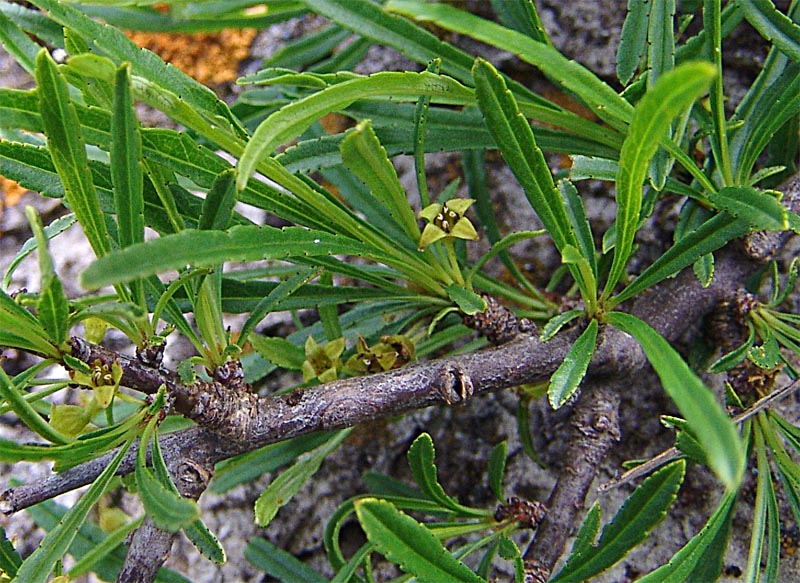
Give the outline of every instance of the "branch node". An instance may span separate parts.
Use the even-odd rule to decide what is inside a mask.
[[[538,559],[524,560],[524,577],[523,579],[524,583],[545,583],[550,577],[550,569]]]
[[[525,528],[534,529],[543,520],[547,512],[546,506],[540,502],[521,499],[517,497],[510,497],[505,504],[498,505],[494,515],[495,521],[502,522],[508,519],[512,519]]]
[[[519,319],[513,312],[501,304],[495,299],[487,294],[481,294],[487,306],[485,311],[472,315],[463,315],[464,324],[485,336],[492,345],[501,345],[511,340],[521,333],[535,333],[535,325],[526,318]]]
[[[445,403],[449,405],[463,403],[473,395],[474,391],[474,387],[471,379],[467,372],[461,365],[455,364],[443,369],[437,387]]]

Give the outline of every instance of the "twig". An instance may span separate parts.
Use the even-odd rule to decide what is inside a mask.
[[[619,416],[620,388],[618,379],[613,383],[590,383],[584,390],[574,409],[571,431],[568,437],[569,447],[564,457],[568,462],[563,469],[547,503],[548,513],[539,526],[535,538],[524,553],[528,575],[531,581],[544,581],[549,577],[553,567],[562,553],[578,512],[583,509],[585,498],[597,474],[601,462],[620,437]]]
[[[605,483],[599,486],[598,491],[602,493],[629,483],[684,455],[677,447],[672,447],[661,452],[645,462],[625,472],[618,478]],[[754,416],[758,413],[768,408],[800,388],[800,378],[792,382],[762,398],[745,410],[732,418],[733,423],[738,424]]]

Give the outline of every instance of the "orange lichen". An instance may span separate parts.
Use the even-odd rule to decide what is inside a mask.
[[[129,32],[128,37],[140,47],[146,48],[158,54],[161,58],[179,68],[197,80],[207,85],[220,85],[233,82],[238,76],[239,63],[249,55],[250,46],[257,32],[255,29],[227,29],[216,33],[193,33],[189,34],[171,33]]]
[[[16,204],[20,199],[28,190],[15,181],[0,175],[0,195],[2,195],[3,202],[3,206],[7,208]]]

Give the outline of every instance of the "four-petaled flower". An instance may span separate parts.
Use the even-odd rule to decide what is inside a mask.
[[[342,363],[340,357],[345,347],[345,342],[344,338],[339,338],[321,345],[315,342],[310,335],[306,340],[305,347],[306,360],[302,364],[302,369],[304,382],[308,382],[316,378],[321,383],[334,380],[338,377],[338,373],[342,367]]]
[[[419,217],[426,220],[427,224],[422,232],[419,243],[419,250],[423,249],[434,242],[443,239],[453,239],[478,240],[479,236],[469,219],[464,216],[467,209],[474,203],[474,199],[459,199],[451,199],[443,204],[432,204],[428,206],[419,213]]]

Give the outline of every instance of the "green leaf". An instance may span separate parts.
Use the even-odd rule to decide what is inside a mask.
[[[46,238],[40,217],[33,207],[26,207],[25,212],[32,229],[37,245],[39,260],[40,282],[40,292],[36,307],[39,321],[54,345],[59,346],[66,340],[69,329],[69,301],[64,291],[63,286],[55,271],[49,251]]]
[[[294,583],[298,582],[313,583],[329,583],[329,580],[288,552],[274,545],[262,537],[252,537],[244,551],[244,555],[248,562],[268,575],[284,583]]]
[[[73,580],[95,569],[98,564],[107,560],[108,556],[117,548],[122,548],[125,541],[131,534],[136,529],[141,525],[144,517],[124,523],[106,536],[101,543],[95,546],[87,553],[82,556],[69,570],[68,575]]]
[[[114,86],[113,114],[111,128],[110,156],[111,160],[111,175],[114,187],[114,200],[117,219],[120,246],[125,247],[144,241],[144,216],[143,177],[141,165],[142,149],[140,131],[131,93],[131,84],[130,65],[124,64],[117,69]]]
[[[132,443],[132,437],[119,451],[86,492],[55,527],[48,533],[40,544],[34,551],[22,564],[18,570],[16,580],[23,581],[27,583],[46,583],[57,562],[62,559],[76,536],[81,526],[86,520],[91,509],[112,481],[117,469]]]
[[[316,255],[347,254],[369,256],[372,249],[352,239],[324,232],[292,227],[280,229],[267,226],[234,226],[228,232],[187,230],[155,239],[120,250],[98,260],[82,273],[82,284],[88,288],[95,289],[110,284],[155,274],[172,269],[181,269],[188,265],[199,267],[209,267],[229,261],[247,261],[263,259],[284,259],[292,257],[312,257]]]
[[[323,445],[332,435],[329,431],[301,436],[266,446],[219,463],[216,468],[215,474],[209,486],[209,490],[216,493],[224,493],[241,483],[252,481],[265,473],[272,472],[296,459],[299,455]]]
[[[448,5],[428,3],[415,0],[390,0],[386,5],[386,10],[402,14],[419,21],[430,22],[438,26],[473,38],[502,50],[507,50],[518,56],[524,61],[538,68],[548,77],[567,91],[580,97],[597,116],[614,128],[623,128],[631,118],[633,107],[607,84],[586,68],[565,56],[552,46],[532,39],[522,34]]]
[[[592,517],[587,517],[588,524],[585,533],[579,543],[577,539],[575,545],[579,549],[570,556],[562,569],[551,581],[554,583],[579,582],[588,580],[595,575],[609,568],[624,557],[629,551],[644,541],[651,530],[662,521],[675,499],[684,477],[686,464],[685,460],[679,460],[660,469],[649,477],[631,494],[611,521],[605,525],[596,544],[590,544],[589,536],[594,527]]]
[[[800,218],[790,212],[774,195],[749,186],[732,186],[722,188],[716,193],[709,197],[710,202],[719,208],[728,212],[736,218],[746,221],[754,230],[781,231],[792,228],[797,231],[800,227]]]
[[[594,256],[594,252],[591,252],[590,259],[583,255],[582,251],[572,245],[566,245],[562,250],[562,261],[569,269],[579,287],[581,295],[586,306],[587,316],[592,317],[596,313],[598,304],[597,299],[597,281],[595,276],[595,272],[592,268]]]
[[[468,510],[451,497],[447,495],[438,480],[433,441],[428,433],[421,433],[414,441],[408,451],[407,456],[412,475],[423,494],[438,504],[443,508],[458,512]]]
[[[404,189],[398,178],[397,173],[375,133],[369,120],[361,122],[346,134],[340,145],[343,162],[356,176],[366,184],[372,195],[378,199],[414,245],[419,240],[420,232],[414,212],[409,203]]]
[[[11,282],[11,277],[18,266],[37,246],[35,237],[30,237],[22,246],[11,261],[3,277],[2,284],[2,288],[9,289]],[[64,231],[75,223],[74,215],[68,214],[54,220],[48,225],[44,227],[43,231],[48,241]]]
[[[575,319],[583,315],[585,312],[580,309],[573,309],[557,315],[551,318],[543,328],[540,336],[541,342],[546,342],[555,336],[561,329],[564,326]]]
[[[355,502],[355,509],[360,523],[370,542],[374,544],[379,552],[395,563],[404,571],[415,576],[421,583],[440,583],[444,581],[455,583],[480,583],[485,581],[460,561],[452,556],[433,533],[411,517],[400,511],[388,501],[366,498]]]
[[[235,174],[233,169],[227,169],[219,174],[204,200],[198,223],[198,230],[226,230],[230,225],[234,207],[236,203],[236,191],[234,187],[234,180]]]
[[[594,278],[597,279],[596,251],[591,227],[582,200],[573,184],[568,179],[563,179],[558,182],[559,190],[563,198],[566,211],[578,244],[577,247],[590,266]]]
[[[244,189],[249,179],[263,159],[271,155],[276,147],[298,136],[323,115],[342,109],[359,99],[387,97],[398,100],[415,100],[421,96],[430,96],[433,102],[456,103],[467,103],[473,99],[473,92],[452,78],[427,72],[382,72],[366,77],[360,77],[329,86],[322,90],[309,96],[290,103],[266,118],[255,131],[240,158],[238,166],[237,189]]]
[[[546,227],[558,249],[562,250],[567,244],[578,245],[570,223],[564,203],[556,188],[551,174],[542,152],[537,145],[529,123],[522,115],[513,96],[508,90],[503,80],[492,65],[481,59],[476,59],[473,71],[478,103],[484,115],[486,125],[499,147],[506,162],[523,188],[530,203]]]
[[[730,241],[746,234],[751,230],[746,221],[737,219],[726,213],[721,213],[704,222],[701,226],[687,234],[678,241],[646,269],[630,284],[613,299],[614,305],[632,297],[651,286],[675,274],[705,255],[722,247]]]
[[[138,494],[148,515],[159,528],[171,532],[175,532],[193,523],[199,516],[199,508],[194,501],[183,497],[174,489],[166,486],[153,473],[147,466],[146,454],[147,444],[154,435],[155,426],[151,421],[141,436],[135,468],[135,480]],[[152,448],[152,453],[156,456],[156,448]]]
[[[93,521],[87,520],[80,527],[72,543],[69,547],[69,553],[79,561],[104,544],[108,537]],[[51,501],[46,501],[25,510],[40,527],[48,531],[53,530],[67,513],[69,509]],[[119,545],[94,565],[93,569],[100,578],[105,581],[113,581],[117,576],[125,560],[127,550],[123,545]],[[155,579],[155,583],[192,583],[175,572],[162,567]]]
[[[620,42],[617,52],[616,74],[622,84],[626,85],[630,82],[640,65],[647,44],[648,18],[648,0],[627,0],[627,14],[621,30]]]
[[[49,424],[24,397],[22,393],[5,371],[0,366],[0,397],[27,427],[51,443],[60,444],[67,444],[72,440]],[[15,442],[8,442],[15,445]]]
[[[633,239],[639,226],[642,203],[642,189],[650,161],[657,151],[660,142],[669,130],[672,120],[683,112],[706,91],[717,71],[707,63],[698,62],[684,64],[662,76],[637,104],[631,125],[621,151],[617,176],[617,192],[616,241],[614,257],[603,296],[608,298],[622,275],[633,248]]]
[[[665,390],[673,400],[706,453],[709,465],[730,492],[735,491],[742,477],[745,459],[741,441],[731,420],[716,401],[713,395],[668,342],[647,324],[633,316],[619,312],[608,313],[608,323],[636,338],[659,377]]]
[[[47,138],[48,146],[53,163],[64,186],[65,198],[81,225],[85,234],[97,256],[102,256],[111,251],[111,243],[90,171],[84,142],[75,108],[69,97],[66,81],[47,51],[43,48],[36,60],[36,78],[38,86],[39,108]]]
[[[27,73],[33,75],[35,66],[35,59],[41,47],[35,42],[20,28],[2,12],[0,12],[0,42],[6,51],[24,68]]]
[[[748,352],[755,342],[755,328],[752,324],[748,322],[749,334],[748,339],[743,342],[740,346],[722,356],[709,366],[709,372],[716,374],[730,370],[735,366],[744,360]]]
[[[781,55],[774,58],[768,58],[764,71],[748,94],[749,99],[738,109],[736,122],[742,125],[732,132],[731,149],[731,156],[736,166],[736,179],[738,184],[749,184],[753,168],[762,152],[784,127],[791,129],[790,121],[795,118],[800,108],[800,65],[796,63],[788,63]],[[784,141],[783,147],[789,150],[789,145]]]
[[[647,19],[647,48],[648,86],[652,86],[658,78],[668,71],[672,70],[674,66],[675,36],[674,30],[675,0],[662,1],[650,3],[650,12]]]
[[[502,504],[506,501],[503,495],[503,480],[505,472],[506,460],[508,453],[507,441],[504,440],[494,447],[490,455],[488,466],[489,484],[495,496]]]
[[[153,89],[160,89],[162,95],[155,98],[156,103],[171,94],[175,96],[174,103],[184,111],[190,112],[203,123],[194,128],[201,131],[210,138],[228,142],[234,137],[243,138],[246,134],[223,101],[212,91],[177,68],[164,62],[160,57],[135,45],[120,29],[94,21],[76,9],[56,0],[35,0],[33,4],[47,11],[49,18],[72,30],[120,64],[124,62],[130,62],[133,75],[143,77]]]
[[[698,280],[701,284],[703,288],[709,287],[712,282],[715,268],[714,256],[711,253],[704,255],[693,264],[693,271]]]
[[[457,284],[451,284],[445,289],[448,296],[458,307],[461,312],[468,315],[472,315],[486,311],[487,306],[486,302],[480,295]]]
[[[429,434],[423,433],[417,437],[408,450],[407,457],[412,474],[423,495],[436,503],[442,508],[467,516],[484,517],[490,514],[488,511],[470,508],[459,504],[454,498],[447,495],[438,480],[435,462],[435,452],[433,443]]]
[[[724,554],[730,529],[736,493],[728,492],[724,497],[717,509],[700,532],[696,535],[674,555],[667,564],[639,579],[639,583],[682,583],[686,581],[716,580],[719,575],[719,570],[716,574],[707,572],[702,577],[697,571],[708,565],[717,565]]]
[[[336,450],[352,429],[344,429],[333,434],[326,443],[312,451],[302,454],[292,466],[281,473],[256,500],[255,507],[255,515],[256,523],[262,527],[267,526],[282,506],[289,502],[292,498],[319,468],[326,457]]]
[[[276,286],[251,309],[248,317],[240,330],[239,343],[243,344],[249,340],[256,347],[250,335],[255,328],[269,313],[286,309],[281,306],[283,302],[320,273],[320,269],[307,268],[301,270],[296,274]],[[260,349],[256,348],[263,356],[264,354]],[[267,348],[261,343],[262,347]]]
[[[601,526],[601,509],[599,504],[596,500],[589,510],[577,534],[568,560],[579,555],[585,555],[592,552],[593,547]]]
[[[595,349],[598,330],[597,320],[593,319],[572,346],[561,364],[551,377],[547,392],[549,402],[554,409],[558,409],[569,400],[578,388],[587,370]]]
[[[749,23],[766,39],[773,44],[794,61],[800,60],[800,27],[784,14],[778,11],[771,0],[736,0],[736,5],[741,9]]]
[[[536,7],[533,0],[491,0],[492,6],[500,21],[506,26],[526,35],[538,42],[551,43],[539,17]]]
[[[248,338],[254,349],[264,358],[276,366],[290,370],[301,370],[302,365],[306,358],[303,348],[282,337],[267,337],[256,334],[250,334]]]
[[[201,519],[197,519],[183,527],[184,533],[189,540],[204,557],[216,564],[221,565],[225,563],[227,559],[226,554],[217,537],[212,533]],[[156,436],[152,443],[152,453],[151,458],[155,475],[159,482],[169,490],[173,495],[185,500],[181,495],[177,487],[173,482],[170,476],[161,452],[159,441]]]
[[[0,525],[0,571],[4,572],[12,578],[16,575],[18,569],[22,562],[22,559],[11,543],[8,539],[4,528]]]

